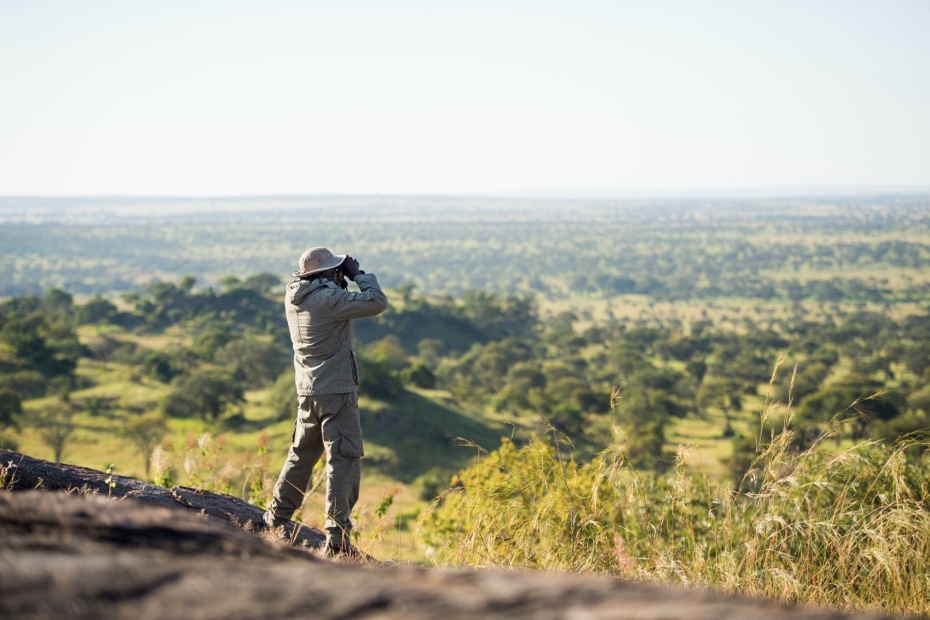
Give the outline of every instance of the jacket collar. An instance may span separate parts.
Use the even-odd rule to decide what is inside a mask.
[[[313,280],[297,280],[288,284],[286,290],[286,300],[290,303],[296,305],[301,303],[312,293],[323,288],[335,288],[338,286],[331,280],[322,278],[318,278]]]

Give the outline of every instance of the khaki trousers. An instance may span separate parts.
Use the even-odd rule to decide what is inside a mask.
[[[301,505],[315,465],[325,452],[326,458],[326,478],[325,527],[329,535],[347,540],[352,528],[350,516],[359,495],[360,475],[360,458],[364,453],[356,392],[340,394],[315,396],[299,396],[299,405],[293,438],[287,457],[274,488],[270,509],[275,518],[288,520]]]

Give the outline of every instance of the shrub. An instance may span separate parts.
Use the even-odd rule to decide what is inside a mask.
[[[227,343],[217,350],[215,356],[217,363],[234,372],[239,380],[246,386],[253,389],[258,388],[274,380],[290,363],[292,358],[288,355],[286,350],[278,345],[255,338],[240,338]]]
[[[0,429],[11,426],[15,426],[17,422],[17,418],[21,415],[23,411],[21,394],[9,388],[0,388]]]
[[[175,417],[200,417],[204,419],[215,420],[225,413],[228,408],[244,401],[243,388],[230,373],[209,369],[197,369],[189,375],[180,376],[176,379],[171,392],[167,396],[164,403],[164,410],[167,415]]]
[[[362,392],[374,398],[387,399],[397,398],[403,391],[403,385],[396,372],[391,368],[387,362],[373,360],[361,355],[358,359],[359,372]]]
[[[450,487],[453,476],[453,472],[443,468],[432,468],[425,473],[417,477],[413,484],[419,498],[425,501],[431,501],[435,499]]]
[[[417,361],[409,367],[405,369],[401,373],[404,381],[417,387],[423,389],[434,389],[436,385],[436,376],[423,362]]]
[[[294,370],[291,368],[280,374],[269,391],[268,402],[275,420],[286,420],[294,418],[298,404],[296,392]]]

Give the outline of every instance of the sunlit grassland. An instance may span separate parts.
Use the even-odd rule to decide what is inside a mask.
[[[262,484],[261,500],[268,501],[274,481],[287,453],[293,421],[279,421],[266,424],[268,417],[255,393],[248,393],[249,399],[243,409],[244,416],[262,427],[244,431],[223,431],[222,425],[192,418],[168,420],[169,431],[160,445],[167,449],[175,484],[226,492],[249,500],[250,486],[257,478]],[[369,466],[367,459],[363,459],[363,482],[355,516],[359,538],[358,543],[369,552],[385,559],[419,562],[423,560],[422,552],[415,543],[411,531],[417,515],[428,503],[416,497],[411,485],[398,482],[395,478]],[[92,416],[85,412],[76,413],[73,420],[75,430],[64,451],[62,461],[103,471],[110,469],[116,473],[152,482],[154,472],[146,476],[144,459],[136,447],[121,436],[120,427],[126,414],[110,412]],[[38,429],[24,425],[16,437],[19,451],[37,458],[53,460],[53,450],[43,442]],[[306,498],[304,507],[295,515],[294,519],[312,527],[322,528],[324,486],[320,485]],[[37,399],[27,403],[27,415],[48,406],[52,399]],[[205,436],[210,437],[208,454],[202,454],[199,444]],[[378,508],[390,496],[391,502],[385,514],[377,515]],[[379,445],[369,442],[365,449],[370,453],[378,454]]]
[[[366,457],[363,461],[363,484],[356,517],[360,545],[398,561],[423,561],[422,552],[415,543],[410,526],[427,502],[417,496],[413,484],[417,476],[437,465],[451,471],[466,466],[475,450],[457,445],[457,436],[494,448],[501,433],[491,428],[503,420],[489,421],[483,414],[460,406],[448,393],[437,391],[412,391],[393,404],[361,396],[360,405],[365,422]],[[271,488],[286,455],[294,423],[293,418],[277,421],[267,405],[269,389],[247,391],[234,425],[228,415],[215,421],[198,418],[166,418],[168,430],[160,444],[167,457],[173,483],[225,492],[262,504],[270,500]],[[158,410],[170,386],[142,374],[131,365],[80,358],[75,380],[81,387],[68,394],[75,412],[72,421],[74,430],[63,451],[62,461],[153,482],[156,472],[147,474],[144,456],[123,434],[122,424],[132,416]],[[55,454],[36,427],[25,425],[15,435],[18,451],[51,461]],[[141,338],[132,333],[109,333],[116,340],[146,345],[154,350],[189,340],[189,335],[178,331],[153,338]],[[294,518],[314,527],[322,527],[323,487],[319,487],[307,497],[306,506]],[[24,420],[55,404],[57,396],[26,400]],[[87,410],[90,402],[101,404],[95,414]],[[83,330],[83,338],[96,337],[92,330]]]
[[[724,415],[717,411],[711,411],[701,418],[690,417],[673,421],[666,436],[666,451],[672,455],[682,451],[684,464],[689,470],[706,474],[709,478],[719,484],[725,485],[729,483],[729,472],[727,459],[732,455],[733,448],[731,438],[723,436],[720,430],[724,428]],[[750,415],[738,414],[732,421],[732,426],[737,433],[747,434],[751,433]]]

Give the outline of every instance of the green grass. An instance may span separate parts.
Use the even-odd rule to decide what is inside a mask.
[[[451,401],[446,393],[439,392],[406,392],[395,402],[387,403],[362,399],[361,404],[363,431],[368,445],[372,446],[373,452],[390,454],[385,460],[385,473],[404,483],[411,483],[419,476],[436,467],[452,470],[457,470],[465,466],[476,454],[475,450],[463,446],[460,438],[491,449],[499,445],[501,436],[509,433],[504,426],[474,411],[463,408]]]

